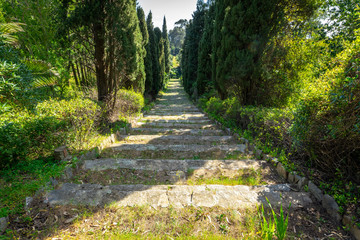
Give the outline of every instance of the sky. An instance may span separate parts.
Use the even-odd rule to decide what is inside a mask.
[[[167,23],[167,27],[168,31],[174,28],[174,23],[181,19],[188,19],[188,20],[192,18],[192,14],[196,9],[196,4],[197,0],[138,0],[139,4],[143,7],[146,17],[151,9],[153,16],[154,27],[162,28],[164,14],[166,17]]]

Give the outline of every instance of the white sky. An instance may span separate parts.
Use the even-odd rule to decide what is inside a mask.
[[[163,18],[165,14],[167,22],[167,27],[168,31],[174,28],[174,23],[181,19],[188,19],[188,20],[192,18],[192,14],[196,9],[196,4],[197,0],[138,0],[139,4],[144,10],[146,17],[151,9],[153,16],[154,27],[162,28]]]

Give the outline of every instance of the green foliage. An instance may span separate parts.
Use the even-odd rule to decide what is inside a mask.
[[[198,60],[198,73],[196,82],[198,95],[200,96],[207,92],[210,92],[214,88],[214,84],[212,80],[211,58],[212,50],[212,45],[210,40],[213,34],[215,10],[215,5],[213,4],[209,6],[209,10],[206,14],[205,24],[204,28],[204,32],[200,41],[199,47]]]
[[[0,209],[0,218],[15,214],[22,213],[24,210],[24,199],[29,196],[33,196],[39,188],[43,187],[49,181],[51,177],[59,177],[62,173],[64,166],[63,164],[55,163],[50,159],[43,158],[29,162],[23,161],[18,164],[13,168],[0,171]]]
[[[171,54],[174,56],[178,56],[181,50],[182,46],[184,42],[185,34],[185,27],[187,24],[187,20],[183,19],[175,23],[175,25],[174,29],[170,30],[169,33],[169,39],[171,51]]]
[[[84,142],[94,129],[99,109],[97,105],[89,100],[74,99],[68,101],[64,100],[60,101],[51,100],[38,104],[34,114],[26,111],[11,111],[2,115],[0,119],[0,160],[1,158],[0,167],[2,168],[12,166],[23,161],[33,160],[42,156],[49,156],[56,147],[67,143],[70,147],[77,148],[81,147]]]
[[[185,39],[183,47],[184,51],[181,64],[183,75],[182,79],[184,88],[190,95],[196,95],[193,97],[197,98],[197,90],[196,83],[198,71],[198,61],[199,45],[202,35],[204,29],[205,21],[205,13],[207,10],[207,6],[203,0],[197,0],[197,8],[193,15],[193,19],[187,27]]]
[[[170,46],[168,34],[166,20],[165,16],[163,20],[162,33],[162,37],[164,41],[164,49],[165,67],[165,71],[168,76],[170,73]]]
[[[158,93],[160,85],[161,80],[160,79],[160,73],[159,50],[159,46],[157,38],[154,31],[154,28],[152,20],[152,15],[151,10],[147,18],[147,27],[149,35],[149,45],[147,54],[146,58],[147,68],[148,69],[150,70],[147,72],[146,88],[145,92],[152,96],[154,99]]]
[[[126,117],[133,116],[139,114],[144,106],[145,106],[145,101],[143,96],[139,93],[133,92],[135,91],[125,90],[119,90],[117,96],[116,110],[118,110],[121,116]]]
[[[288,225],[288,223],[289,213],[285,219],[283,208],[281,204],[280,207],[280,215],[276,214],[270,203],[268,199],[266,197],[266,199],[271,211],[271,215],[269,219],[267,221],[266,216],[266,214],[264,210],[264,206],[262,204],[261,208],[261,212],[259,213],[261,221],[261,229],[262,239],[267,239],[269,240],[274,239],[275,235],[277,239],[281,240],[285,239]],[[289,209],[290,210],[291,203],[290,202]]]
[[[289,147],[291,144],[287,130],[291,123],[292,117],[292,113],[283,109],[248,106],[244,106],[235,98],[231,98],[224,100],[215,97],[211,97],[205,104],[205,110],[220,121],[225,121],[227,127],[230,127],[244,131],[250,132],[252,138],[256,138],[261,142],[265,144],[270,143],[275,147],[280,146],[285,146]]]
[[[360,41],[356,40],[345,50],[336,57],[334,66],[328,70],[324,76],[318,81],[322,82],[322,87],[321,91],[309,96],[300,103],[295,113],[295,120],[291,130],[295,145],[299,151],[304,151],[316,166],[329,173],[333,173],[338,169],[352,177],[354,181],[359,182],[360,180],[357,176],[360,171],[360,166],[357,160],[360,155],[359,147],[356,143],[360,140],[359,121],[359,91],[360,87],[358,74],[360,67],[359,59]]]

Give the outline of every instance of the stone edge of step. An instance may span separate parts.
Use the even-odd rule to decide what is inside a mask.
[[[124,162],[123,163],[124,168],[129,168],[137,170],[144,170],[167,171],[186,171],[189,169],[194,170],[201,169],[210,170],[214,169],[219,166],[224,165],[228,165],[221,168],[235,170],[241,169],[256,168],[266,165],[267,161],[262,161],[249,159],[243,160],[202,160],[186,159],[182,160],[170,159],[127,159],[105,158],[100,158],[102,159],[85,160],[83,165],[81,167],[82,170],[101,171],[111,169],[116,169],[121,168],[120,162]],[[144,161],[152,164],[149,165],[153,167],[142,166]],[[160,166],[161,162],[163,164]]]

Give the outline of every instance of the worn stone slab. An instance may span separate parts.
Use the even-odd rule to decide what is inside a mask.
[[[89,160],[84,162],[83,169],[85,170],[100,171],[110,169],[130,169],[141,170],[164,171],[178,171],[176,170],[186,171],[189,169],[195,170],[200,169],[212,170],[220,168],[223,169],[237,170],[240,169],[258,169],[262,167],[266,164],[266,161],[248,160],[184,160],[140,159],[110,159]]]
[[[191,136],[187,135],[183,136],[179,135],[165,135],[161,136],[157,135],[133,135],[129,136],[125,135],[118,136],[118,141],[124,141],[128,143],[130,142],[139,143],[163,144],[236,144],[235,139],[231,136]]]
[[[196,120],[178,119],[155,119],[151,120],[146,120],[142,122],[162,123],[178,123],[195,124],[208,124],[212,123],[212,121],[208,119],[202,120]]]
[[[279,175],[285,179],[287,179],[288,175],[288,173],[285,168],[282,164],[283,163],[278,163],[276,169]]]
[[[150,110],[152,111],[160,111],[175,112],[179,112],[179,110],[180,108],[182,112],[202,112],[199,109],[194,106],[188,105],[183,105],[179,107],[179,105],[167,106],[161,106],[157,105]]]
[[[158,128],[133,128],[129,131],[133,134],[139,134],[144,135],[142,134],[163,135],[186,135],[205,136],[216,136],[224,134],[223,130],[217,129],[178,129]]]
[[[335,200],[330,195],[326,194],[323,197],[322,201],[322,205],[330,216],[334,219],[335,219],[335,221],[339,222],[341,221],[341,217],[339,213],[339,207]]]
[[[190,121],[195,120],[209,120],[209,118],[205,116],[189,116],[186,114],[182,114],[184,115],[175,115],[163,116],[151,115],[147,115],[142,118],[142,120],[186,120]]]
[[[153,110],[149,111],[149,115],[166,116],[172,116],[185,115],[183,114],[190,115],[202,115],[203,113],[197,110],[191,111],[184,111],[179,109],[176,111],[167,111]]]
[[[168,158],[191,158],[195,156],[198,156],[202,158],[207,156],[211,156],[215,158],[225,158],[228,154],[244,153],[246,149],[246,146],[241,144],[233,145],[218,145],[214,146],[210,145],[164,145],[142,144],[115,144],[105,150],[107,156],[112,153],[113,154],[121,154],[124,156],[132,158],[137,158],[145,156],[149,156],[151,158],[165,157]]]
[[[190,205],[201,207],[210,207],[239,208],[254,207],[260,204],[267,204],[266,197],[273,207],[277,207],[281,204],[286,207],[291,203],[292,209],[295,209],[309,206],[312,202],[308,193],[302,193],[285,191],[274,191],[269,188],[267,192],[262,188],[242,186],[203,185],[198,186],[170,185],[157,186],[131,185],[104,186],[93,184],[73,184],[67,183],[62,185],[59,189],[51,191],[47,194],[45,202],[52,206],[61,205],[101,206],[111,203],[118,206],[134,206],[149,205],[155,207],[167,207],[172,206],[177,208],[181,208]]]
[[[310,191],[319,202],[322,202],[323,198],[323,194],[322,192],[313,182],[309,181],[308,186],[309,191]]]
[[[210,124],[196,124],[178,123],[166,123],[148,122],[138,122],[136,125],[136,127],[152,128],[175,128],[194,129],[217,129],[216,125]]]

